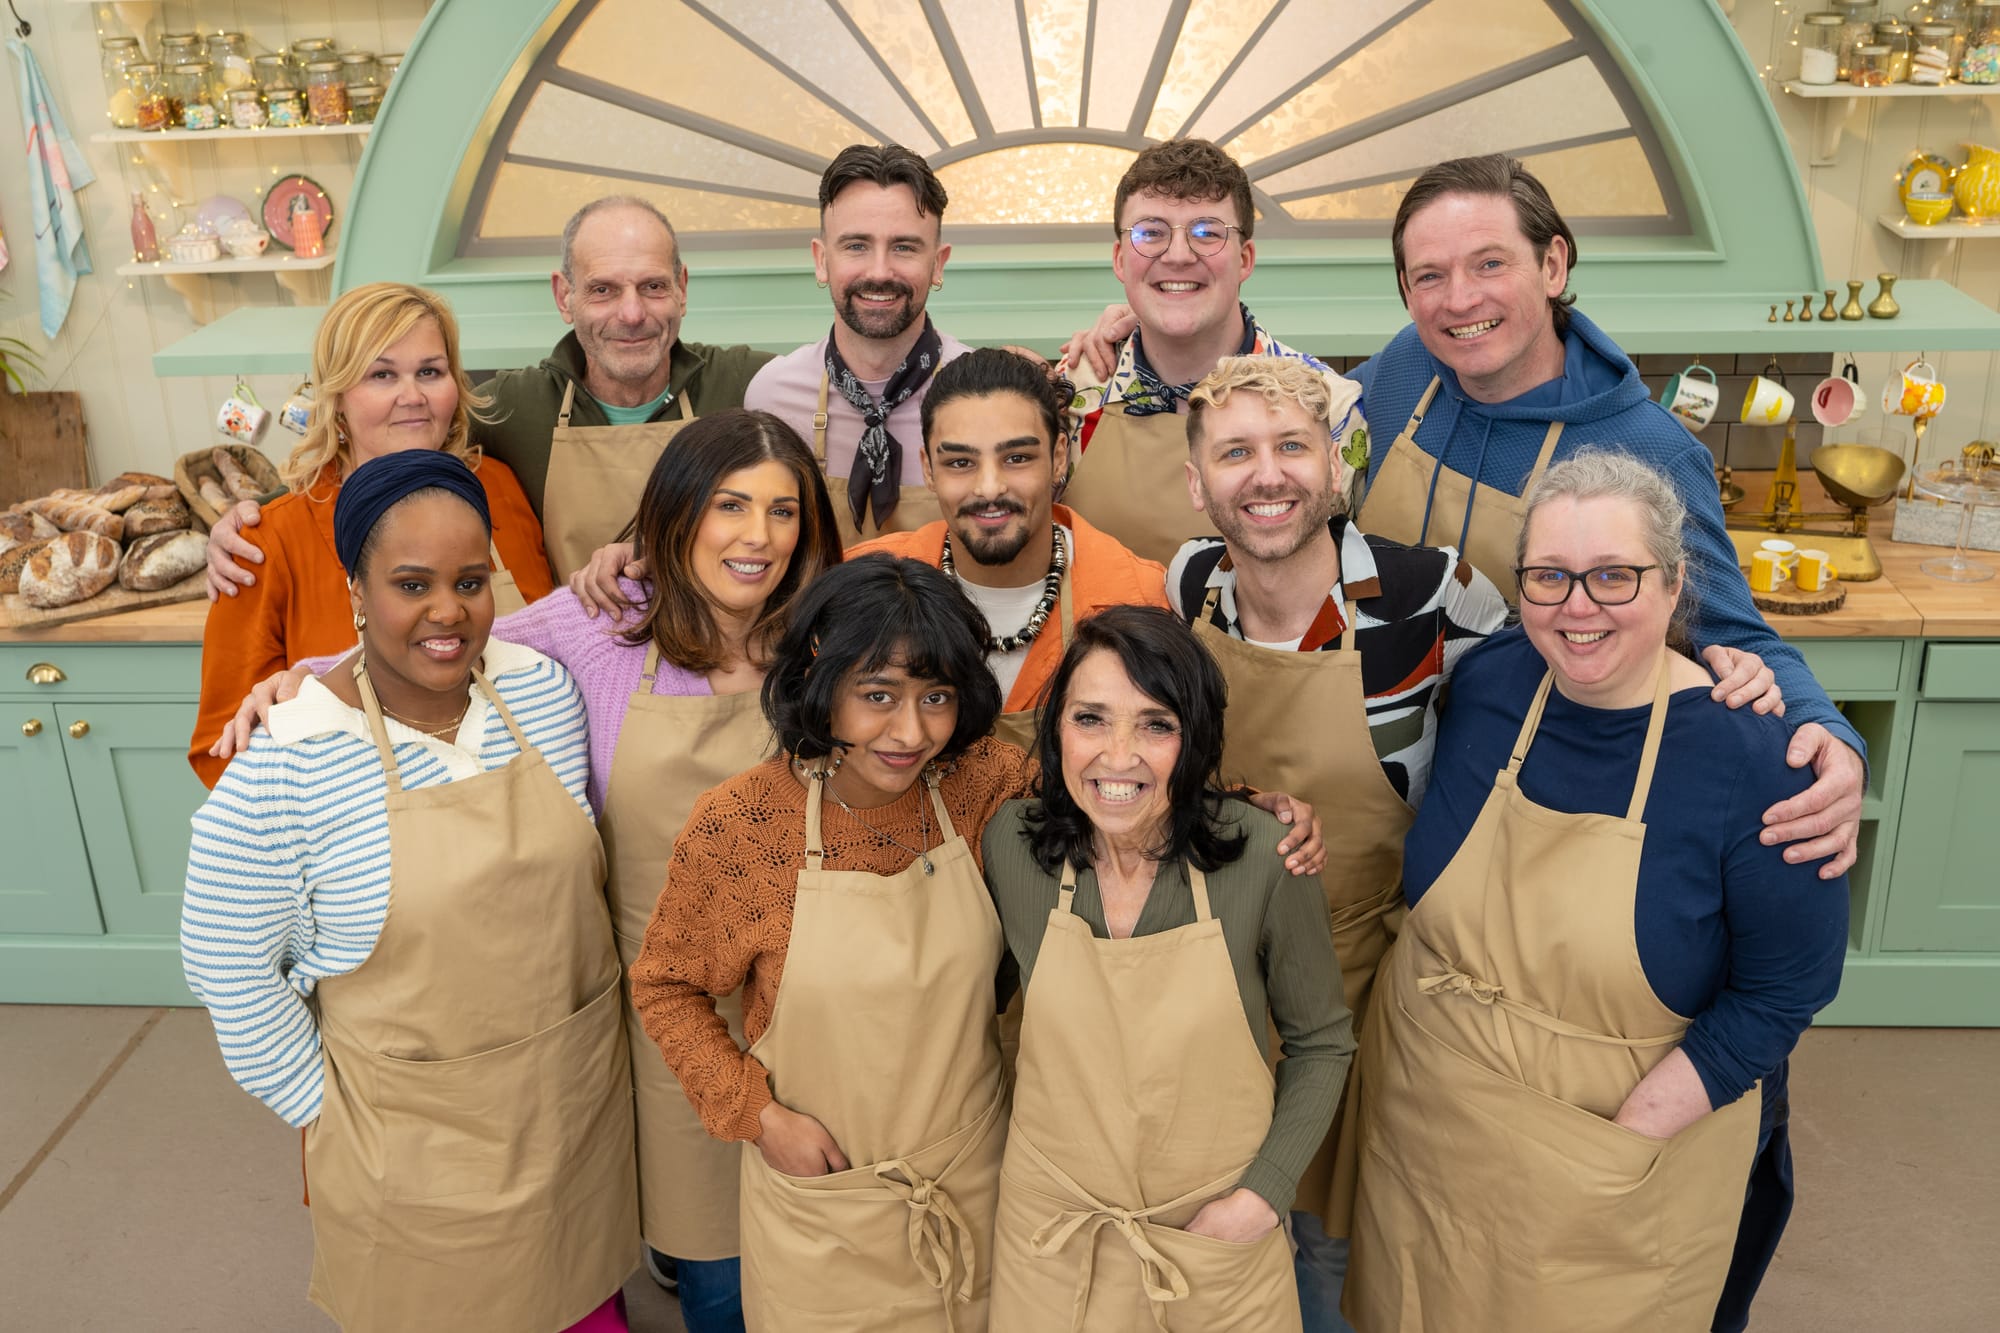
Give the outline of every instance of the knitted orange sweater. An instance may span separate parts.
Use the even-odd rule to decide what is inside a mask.
[[[805,790],[779,755],[702,795],[676,843],[664,889],[631,972],[633,1000],[647,1032],[672,1067],[709,1133],[720,1139],[750,1141],[760,1136],[759,1114],[771,1097],[766,1069],[736,1044],[710,998],[743,988],[744,1035],[752,1043],[769,1027],[781,982],[793,916],[797,875],[804,866]],[[987,737],[970,748],[940,782],[940,792],[955,829],[978,859],[985,824],[1003,802],[1026,794],[1029,765],[1021,750]],[[825,869],[891,875],[906,869],[912,857],[829,802],[823,806]],[[919,784],[891,806],[867,811],[868,823],[915,846],[928,800]]]

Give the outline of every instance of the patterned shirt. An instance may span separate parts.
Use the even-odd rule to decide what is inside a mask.
[[[1344,602],[1351,596],[1356,604],[1354,646],[1362,655],[1362,680],[1371,739],[1391,785],[1413,809],[1421,800],[1429,780],[1441,693],[1462,652],[1503,626],[1508,610],[1496,587],[1451,548],[1414,547],[1363,534],[1345,515],[1336,515],[1328,525],[1340,550],[1340,576],[1296,650],[1317,651],[1336,649],[1345,626]],[[1221,538],[1188,541],[1177,553],[1168,571],[1168,592],[1176,611],[1192,624],[1212,587],[1220,592],[1210,624],[1233,637],[1243,639],[1234,597],[1235,574]]]

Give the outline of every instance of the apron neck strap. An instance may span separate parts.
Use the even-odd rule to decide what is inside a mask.
[[[934,814],[940,826],[940,845],[951,840],[956,834],[946,806],[942,798],[940,788],[940,780],[935,770],[927,766],[922,779],[926,785]]]
[[[1072,591],[1075,565],[1075,551],[1072,543],[1065,543],[1066,560],[1059,591],[1059,634],[1058,647],[1065,653],[1073,636],[1075,622]],[[1056,541],[1064,541],[1064,535],[1059,524],[1056,528]]]
[[[807,794],[805,816],[806,856],[807,870],[816,872],[823,868],[824,855],[823,832],[823,793],[828,781],[824,769],[807,769]],[[928,796],[941,829],[940,846],[956,836],[948,812],[939,789],[939,779],[933,771],[927,770],[922,779],[928,789]]]
[[[1357,610],[1356,601],[1352,598],[1344,599],[1343,608],[1344,619],[1343,628],[1338,643],[1338,650],[1342,652],[1355,652],[1355,641]]]
[[[657,638],[649,638],[641,676],[642,693],[654,693],[655,683],[662,655]]]
[[[686,421],[694,419],[697,415],[692,393],[691,385],[684,385],[676,401],[679,419]]]
[[[1212,917],[1211,906],[1204,872],[1192,863],[1185,863],[1195,907],[1197,922],[1208,922]]]
[[[1202,605],[1201,618],[1210,619],[1216,614],[1221,590],[1219,586],[1212,586],[1207,591]]]
[[[1655,772],[1670,694],[1667,649],[1662,649],[1656,672],[1654,695],[1634,786],[1625,818],[1629,821],[1638,820],[1643,813]],[[1515,742],[1506,770],[1509,775],[1517,774],[1537,730],[1553,685],[1553,671],[1545,673]]]
[[[508,571],[495,542],[489,538],[489,558],[495,574],[504,574]]]
[[[1523,487],[1522,494],[1524,498],[1534,487],[1549,466],[1555,447],[1564,427],[1564,423],[1560,421],[1551,421],[1535,463]]]
[[[556,425],[558,429],[568,427],[573,405],[576,388],[575,380],[571,380],[566,385],[559,409]]]
[[[1076,888],[1076,871],[1073,863],[1066,859],[1063,866],[1059,883],[1058,903],[1057,910],[1065,914],[1073,913],[1073,904]]]
[[[824,468],[826,460],[826,437],[829,418],[828,413],[830,378],[823,369],[818,392],[817,404],[813,419],[813,448],[815,456]]]
[[[523,754],[529,754],[534,752],[526,736],[511,711],[481,671],[476,666],[472,672],[472,680],[488,698]]]
[[[357,655],[352,668],[352,675],[357,684],[365,716],[381,762],[384,769],[388,792],[393,795],[402,792],[399,767],[386,734],[386,728],[378,700],[366,671],[363,656]]]
[[[1417,403],[1402,433],[1413,440],[1441,384],[1441,377],[1433,376]]]

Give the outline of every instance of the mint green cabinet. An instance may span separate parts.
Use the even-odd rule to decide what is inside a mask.
[[[1888,905],[1882,944],[1887,951],[2000,952],[2000,821],[1995,818],[1996,801],[2000,801],[2000,702],[1926,701],[1917,703],[1909,779],[1905,787],[1892,881],[1896,889]],[[2000,694],[2000,680],[1992,680],[1988,689]]]
[[[5,847],[5,868],[0,870],[0,933],[101,935],[103,927],[92,885],[91,868],[63,754],[63,735],[57,710],[46,700],[7,700],[0,708],[0,792],[0,847]]]
[[[207,795],[185,762],[198,696],[199,648],[192,644],[0,643],[0,791],[0,849],[0,1002],[191,1004],[181,975],[177,930],[192,815]]]

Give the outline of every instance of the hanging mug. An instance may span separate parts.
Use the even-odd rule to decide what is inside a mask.
[[[1692,431],[1697,431],[1710,424],[1719,406],[1720,390],[1713,370],[1696,361],[1670,378],[1662,390],[1660,402]]]
[[[1844,426],[1865,415],[1868,400],[1860,388],[1858,368],[1851,358],[1839,373],[1823,380],[1815,387],[1810,399],[1810,409],[1813,416],[1822,426],[1832,428]]]
[[[278,420],[285,428],[301,436],[306,434],[309,427],[314,400],[310,382],[303,382],[279,410]]]
[[[216,420],[218,432],[225,438],[235,443],[254,447],[268,428],[271,413],[259,404],[252,390],[243,381],[238,381],[233,392],[220,407]]]
[[[1741,417],[1743,423],[1753,425],[1779,425],[1791,420],[1797,406],[1784,381],[1784,373],[1774,362],[1766,366],[1768,374],[1761,374],[1752,378],[1744,399]]]
[[[1884,411],[1890,414],[1927,419],[1938,414],[1945,404],[1946,390],[1933,366],[1927,360],[1919,359],[1908,364],[1885,385],[1882,398]]]

